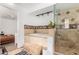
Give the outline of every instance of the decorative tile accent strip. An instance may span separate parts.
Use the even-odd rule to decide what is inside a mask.
[[[28,25],[24,25],[24,29],[48,29],[52,28],[47,25],[41,26],[36,26]]]

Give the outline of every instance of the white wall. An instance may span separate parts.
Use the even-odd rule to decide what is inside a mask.
[[[9,4],[4,5],[0,4],[0,32],[3,31],[4,31],[5,34],[15,34],[15,33],[17,29],[16,26],[17,28],[17,20],[15,19],[14,21],[13,19],[16,15],[16,11],[12,9],[7,5]]]
[[[37,25],[35,26],[42,25],[48,25],[49,21],[51,20],[52,22],[53,18],[53,13],[48,14],[50,15],[44,14],[46,15],[41,16],[29,15],[29,14],[25,16],[24,24],[29,25]]]
[[[1,33],[2,25],[2,21],[0,17],[0,31]]]
[[[15,45],[16,43],[18,48],[23,46],[24,42],[24,23],[23,25],[24,18],[24,14],[26,14],[22,11],[25,9],[21,9],[23,8],[17,6],[17,11],[18,9],[17,16],[17,31],[16,36]]]
[[[0,31],[4,31],[5,34],[15,34],[15,33],[17,29],[16,26],[17,28],[17,20],[10,19],[6,19],[0,18]]]

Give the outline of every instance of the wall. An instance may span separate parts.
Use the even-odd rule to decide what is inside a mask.
[[[0,32],[2,28],[2,21],[0,17]]]
[[[1,24],[0,28],[1,26],[1,31],[4,31],[5,34],[15,34],[17,27],[16,29],[17,25],[17,20],[13,19],[15,20],[11,19],[1,19]]]
[[[12,9],[6,4],[3,6],[1,3],[0,5],[0,32],[3,31],[4,31],[5,34],[15,34],[17,27],[16,29],[17,25],[17,20],[13,18],[17,17],[16,16],[16,11]]]
[[[29,25],[36,25],[34,26],[43,25],[48,25],[50,20],[53,21],[53,13],[51,13],[48,15],[46,14],[42,16],[38,16],[32,15],[30,14],[26,15],[24,22],[24,24]]]
[[[55,43],[56,41],[55,46],[55,51],[58,52],[59,52],[66,55],[73,55],[74,54],[75,56],[75,52],[77,54],[79,54],[79,46],[78,48],[79,44],[79,31],[78,33],[79,29],[59,29],[57,32],[56,36],[56,40]]]
[[[4,31],[5,34],[15,34],[17,27],[16,29],[17,25],[17,20],[10,19],[6,19],[0,18],[0,31]]]
[[[67,19],[69,19],[69,23],[71,24],[75,24],[79,23],[79,7],[75,7],[73,8],[66,9],[64,10],[60,10],[60,12],[58,13],[62,14],[58,16],[58,22],[59,24],[63,24],[62,20]],[[71,12],[68,14],[66,14],[67,11]],[[74,21],[70,21],[72,20],[73,17],[74,19]]]
[[[23,8],[22,10],[22,8],[17,6],[17,11],[18,9],[17,16],[17,29],[16,38],[15,42],[18,48],[22,47],[24,43],[24,26],[23,22],[25,19],[24,20],[25,13]]]
[[[55,47],[57,52],[62,52],[64,54],[69,55],[76,54],[74,53],[79,54],[77,53],[78,51],[79,48],[77,47],[79,44],[78,45],[79,39],[78,41],[79,34],[78,29],[58,29],[56,36],[57,40],[56,38],[56,46]],[[63,24],[65,22],[61,21],[65,19],[70,21],[68,22],[71,24],[79,24],[79,7],[74,6],[76,7],[72,8],[66,9],[63,10],[60,10],[59,14],[60,12],[60,15],[58,17],[59,24]],[[71,12],[68,14],[66,14],[67,11]],[[72,19],[72,18],[74,18],[73,22]],[[58,34],[58,35],[57,36],[57,34]]]

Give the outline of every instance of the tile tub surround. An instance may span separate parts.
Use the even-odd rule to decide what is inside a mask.
[[[24,29],[24,36],[28,35],[29,34],[35,33],[36,30],[36,33],[49,34],[47,35],[54,36],[56,29]]]
[[[63,20],[66,18],[70,19],[69,20],[69,23],[72,24],[79,24],[79,14],[77,13],[79,13],[78,9],[79,11],[79,6],[75,6],[75,7],[63,10],[62,9],[58,12],[62,15],[59,15],[57,19],[58,19],[58,23],[61,24],[65,23],[64,22]],[[65,13],[69,11],[69,12],[71,13],[67,14]]]
[[[25,43],[31,42],[29,43],[35,43],[45,47],[47,46],[47,42],[46,44],[48,38],[45,36],[49,36],[46,34],[34,33],[36,34],[30,34],[26,36],[25,37]]]
[[[52,27],[51,29],[48,25],[35,26],[29,25],[24,25],[24,34],[25,36],[29,34],[35,33],[39,33],[48,34],[52,36],[54,36],[55,32],[56,29]]]
[[[36,26],[30,25],[24,25],[24,29],[49,29],[54,27],[50,27],[47,25]]]
[[[42,46],[38,44],[34,43],[27,42],[29,43],[25,43],[24,46],[24,50],[27,51],[28,54],[33,55],[40,55],[42,52]]]
[[[33,34],[29,34],[29,35],[25,36],[25,46],[26,46],[26,48],[28,48],[28,50],[31,50],[29,48],[31,46],[30,44],[32,44],[32,46],[36,47],[35,46],[40,46],[40,48],[37,51],[39,51],[40,48],[42,49],[44,55],[46,54],[47,55],[47,54],[50,55],[50,54],[53,54],[53,50],[54,50],[53,47],[55,46],[53,44],[54,39],[53,39],[54,38],[47,34],[41,34],[41,33],[33,33]],[[31,47],[31,49],[33,49],[36,50],[37,48],[33,48]],[[27,46],[27,43],[29,43],[30,46]],[[32,53],[32,54],[35,54],[35,53]],[[46,47],[46,50],[45,50]],[[46,51],[48,51],[46,52]],[[44,49],[44,50],[43,49]],[[32,51],[33,51],[33,50]]]
[[[25,40],[24,41],[25,43],[30,43],[31,42],[35,44],[41,45],[42,47],[46,49],[47,43],[45,43],[47,39],[46,37],[45,38],[40,38],[38,39],[38,36],[37,39],[34,39],[34,37],[31,37],[31,38],[33,38],[33,40],[30,40],[30,36],[32,36],[33,33],[33,36],[36,36],[36,35],[39,36],[40,37],[41,34],[41,37],[43,37],[47,35],[47,36],[50,36],[54,38],[55,32],[56,29],[24,29],[24,36],[25,36]],[[36,33],[34,31],[36,31]],[[29,35],[31,35],[29,36]],[[41,39],[39,40],[39,39]],[[46,39],[44,40],[44,39]],[[38,40],[37,39],[38,39]],[[52,45],[53,46],[53,45]]]
[[[77,55],[78,54],[79,56],[79,29],[59,29],[57,32],[56,36],[55,47],[55,51],[66,55]]]

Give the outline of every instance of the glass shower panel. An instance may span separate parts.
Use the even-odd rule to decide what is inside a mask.
[[[55,17],[56,25],[56,29],[55,40],[56,38],[55,43],[55,52],[56,52],[67,55],[75,55],[79,54],[79,30],[78,28],[79,24],[78,26],[79,22],[78,24],[79,19],[77,18],[79,18],[78,13],[77,9],[78,11],[78,7],[75,7],[79,4],[69,3],[57,3],[55,6]]]

